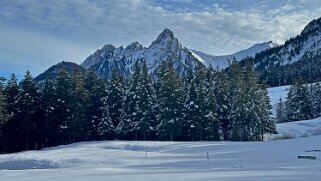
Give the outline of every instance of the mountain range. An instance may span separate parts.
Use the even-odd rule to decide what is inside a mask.
[[[138,42],[134,42],[124,47],[122,46],[118,47],[108,44],[90,55],[79,65],[86,69],[92,68],[100,77],[108,79],[111,75],[111,71],[115,69],[127,77],[130,75],[134,62],[146,60],[150,73],[154,74],[157,70],[161,61],[170,59],[174,61],[174,65],[179,74],[182,74],[186,68],[194,68],[196,64],[201,64],[207,67],[211,65],[214,69],[222,70],[228,67],[232,61],[241,61],[246,57],[252,57],[254,65],[260,76],[260,80],[267,82],[273,85],[286,84],[286,82],[280,83],[280,80],[274,80],[274,82],[279,81],[279,83],[274,83],[267,81],[269,78],[278,79],[275,75],[275,71],[302,62],[319,60],[321,53],[320,49],[321,45],[321,18],[312,21],[306,26],[300,34],[295,37],[291,38],[281,45],[277,45],[271,41],[256,44],[244,50],[239,51],[230,55],[224,55],[218,56],[212,55],[185,47],[181,44],[172,31],[166,28],[158,36],[148,47],[145,47]],[[51,69],[49,69],[42,74],[36,78],[39,82],[45,75],[50,74]],[[299,67],[295,71],[300,71]],[[64,66],[69,63],[66,61]],[[73,63],[69,66],[75,66]],[[56,68],[60,66],[55,65]]]

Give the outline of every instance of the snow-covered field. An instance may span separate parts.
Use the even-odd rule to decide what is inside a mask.
[[[246,142],[242,143],[238,142],[142,142],[112,141],[81,143],[64,146],[38,151],[23,152],[15,154],[0,155],[0,181],[58,181],[66,180],[89,181],[124,180],[132,181],[135,180],[151,180],[155,181],[162,180],[182,180],[186,181],[191,180],[203,181],[208,180],[242,180],[246,181],[253,180],[292,180],[319,180],[321,176],[321,152],[310,150],[321,150],[320,142],[321,136],[311,136],[313,137],[298,138],[294,139],[263,142]],[[313,155],[318,158],[315,160],[307,160],[297,159],[298,155]],[[209,160],[207,160],[207,151],[209,154]]]
[[[0,181],[63,181],[75,180],[79,181],[134,180],[151,180],[155,181],[164,180],[168,181],[173,180],[191,181],[224,180],[250,181],[265,180],[291,181],[300,180],[320,180],[321,176],[321,135],[315,136],[321,133],[321,118],[311,120],[277,124],[278,135],[268,136],[265,142],[149,142],[113,141],[86,142],[46,149],[39,151],[31,151],[4,155],[0,155]],[[268,89],[272,104],[276,104],[280,97],[285,98],[288,86]],[[316,160],[297,159],[299,155],[308,156],[316,156]],[[294,138],[296,139],[276,140],[284,138]]]

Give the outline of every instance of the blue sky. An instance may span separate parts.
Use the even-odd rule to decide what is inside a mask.
[[[289,38],[298,34],[309,21],[320,16],[321,8],[321,0],[181,0],[57,0],[0,0],[0,76],[6,76],[14,72],[21,78],[25,71],[30,70],[36,76],[50,66],[60,61],[69,61],[80,63],[89,55],[106,44],[112,44],[116,46],[124,45],[125,46],[134,41],[138,41],[145,46],[149,45],[165,27],[171,29],[184,46],[215,55],[229,54],[248,47],[254,44],[271,40],[280,44]]]

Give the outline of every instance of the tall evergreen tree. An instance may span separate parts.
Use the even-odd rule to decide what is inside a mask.
[[[157,97],[160,110],[157,115],[158,123],[157,130],[159,136],[164,138],[168,137],[170,141],[174,140],[174,137],[177,136],[180,130],[183,113],[182,115],[182,107],[183,109],[181,84],[180,84],[178,76],[173,66],[173,62],[171,60],[167,60],[162,62],[161,67],[159,71],[158,83],[160,84],[159,89]]]
[[[68,129],[70,137],[69,138],[71,143],[78,141],[84,140],[86,128],[86,117],[88,105],[89,95],[88,91],[84,87],[85,82],[84,81],[84,76],[82,72],[78,69],[75,69],[74,73],[72,77],[72,81],[73,85],[72,90],[71,119],[67,124]]]
[[[154,91],[152,82],[151,77],[148,72],[148,69],[146,61],[143,61],[143,65],[139,80],[138,96],[138,108],[137,112],[139,120],[138,124],[137,125],[137,130],[140,135],[141,135],[143,140],[146,140],[147,136],[153,131],[152,125],[156,124],[151,121],[155,119],[155,108],[154,110],[155,104],[155,91]]]
[[[56,135],[55,129],[59,126],[54,123],[57,123],[53,120],[54,116],[54,110],[56,98],[54,83],[50,76],[48,76],[44,83],[42,88],[41,101],[41,108],[44,115],[43,120],[44,123],[42,129],[43,143],[45,147],[50,146],[55,146],[54,142]]]
[[[308,90],[307,86],[304,85],[302,80],[297,80],[294,85],[291,86],[289,90],[287,98],[286,107],[287,116],[289,121],[297,121],[307,119],[309,119],[314,116],[312,116],[312,108],[311,103],[308,97]]]
[[[140,66],[139,61],[136,61],[134,65],[133,72],[130,78],[129,83],[129,87],[127,91],[126,92],[124,108],[124,111],[122,117],[121,129],[119,126],[120,131],[124,134],[128,136],[134,136],[136,141],[138,138],[138,126],[140,119],[139,121],[140,118],[138,114],[139,105],[138,104],[138,100],[140,99],[140,95],[139,88],[141,86],[139,80],[141,76],[141,70]]]
[[[276,113],[276,122],[278,123],[287,122],[287,116],[286,111],[285,104],[282,99],[283,98],[280,98],[277,104]]]
[[[197,94],[194,81],[192,81],[189,88],[188,93],[188,95],[186,96],[184,105],[185,109],[184,119],[183,124],[182,123],[183,128],[182,130],[186,137],[193,141],[198,137],[197,130],[197,126],[198,122],[200,119],[200,114],[199,105],[197,105]]]
[[[21,83],[21,91],[17,99],[17,103],[18,109],[17,115],[20,125],[19,123],[20,130],[23,135],[23,140],[25,144],[25,150],[33,149],[38,148],[41,141],[39,138],[41,124],[39,108],[40,102],[40,94],[35,82],[29,71],[27,71]]]
[[[121,118],[121,115],[123,111],[123,105],[125,97],[125,84],[124,79],[121,74],[120,74],[114,69],[112,72],[111,79],[107,88],[108,92],[107,93],[107,102],[106,102],[109,108],[110,118],[112,119],[114,127],[117,127],[120,122]]]
[[[20,130],[18,130],[19,126],[19,124],[17,116],[18,111],[16,102],[19,94],[19,87],[15,74],[12,74],[6,85],[5,90],[4,90],[7,102],[7,110],[10,117],[9,119],[3,127],[4,130],[3,130],[5,138],[6,144],[6,151],[8,152],[12,152],[19,151],[22,150],[18,148],[21,146],[17,145],[22,142],[17,136],[18,135]]]
[[[231,87],[230,91],[232,92],[230,94],[232,99],[231,106],[232,104],[231,108],[232,134],[232,140],[239,141],[246,141],[248,140],[249,130],[249,125],[247,121],[249,121],[246,117],[246,107],[245,103],[246,101],[245,90],[245,86],[242,71],[238,62],[233,62],[232,65],[230,72]]]
[[[207,139],[210,140],[215,140],[217,141],[222,139],[223,137],[222,129],[220,123],[218,119],[218,109],[217,111],[218,106],[217,106],[215,94],[213,89],[209,89],[208,95],[205,102],[204,101],[205,107],[205,116],[206,120],[205,122],[206,126],[206,130],[208,134]]]
[[[55,130],[57,136],[56,137],[55,144],[65,144],[70,142],[70,136],[68,132],[68,125],[70,121],[71,123],[72,113],[72,82],[70,77],[66,71],[67,70],[61,69],[59,72],[57,77],[55,81],[55,93],[56,99],[54,105],[54,117],[52,118],[55,123],[53,124],[57,126]]]
[[[7,121],[9,117],[9,115],[7,111],[7,105],[6,98],[4,92],[4,86],[3,81],[5,81],[6,80],[2,77],[0,77],[0,150],[1,148],[0,152],[5,151],[5,142],[3,134],[2,135],[3,126]],[[4,149],[1,149],[2,148]]]
[[[109,122],[110,116],[109,118],[109,114],[108,107],[106,111],[104,107],[104,104],[105,98],[107,94],[106,91],[105,81],[97,76],[91,68],[87,73],[85,77],[85,81],[84,88],[88,91],[89,97],[87,103],[85,131],[86,129],[86,140],[90,140],[105,139],[105,138],[111,136],[109,135],[114,135],[113,131],[111,131],[107,125]],[[105,111],[104,116],[103,115],[103,111],[104,113]]]
[[[230,86],[230,82],[227,76],[224,72],[218,72],[216,78],[216,83],[214,89],[217,105],[217,113],[218,119],[220,123],[221,129],[222,127],[223,140],[227,140],[230,139],[231,132],[232,128],[231,113],[231,105]]]

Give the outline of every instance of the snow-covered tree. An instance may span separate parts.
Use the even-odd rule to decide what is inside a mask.
[[[158,104],[160,109],[157,115],[158,123],[157,129],[158,133],[158,136],[165,138],[169,138],[170,141],[174,140],[174,137],[178,135],[180,130],[183,115],[182,112],[183,103],[182,102],[182,91],[180,81],[178,76],[173,66],[173,62],[171,60],[167,60],[162,62],[158,75],[159,90],[157,96]]]
[[[285,104],[282,99],[283,98],[280,98],[278,104],[277,102],[276,115],[276,122],[278,123],[287,122],[287,116],[286,111]]]

